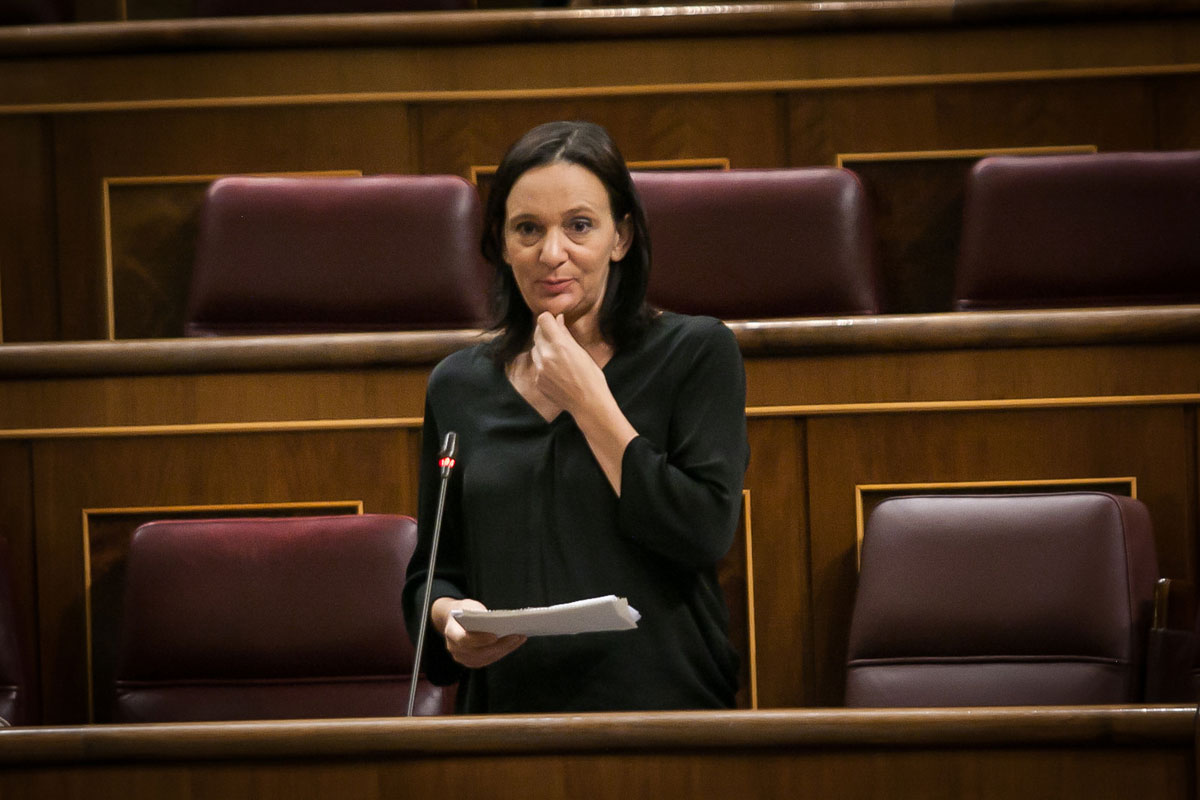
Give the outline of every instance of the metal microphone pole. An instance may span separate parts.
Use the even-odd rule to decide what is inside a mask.
[[[430,610],[433,578],[448,481],[455,462],[457,451],[457,437],[455,432],[447,432],[439,456],[440,477],[441,481],[431,544],[425,591],[413,663],[407,711],[407,716],[413,716],[419,674]]]

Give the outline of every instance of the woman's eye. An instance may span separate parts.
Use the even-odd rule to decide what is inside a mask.
[[[571,221],[568,226],[568,230],[573,234],[584,234],[592,230],[593,224],[590,219],[582,218],[578,218]]]
[[[517,223],[514,227],[514,230],[517,235],[522,238],[530,238],[536,236],[537,232],[537,227],[533,222],[526,221]]]

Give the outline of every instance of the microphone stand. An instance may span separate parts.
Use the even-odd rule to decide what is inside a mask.
[[[457,437],[455,432],[447,432],[439,456],[440,477],[441,481],[432,538],[423,604],[414,656],[407,709],[407,716],[413,716],[420,667],[431,604],[433,578],[448,481],[455,462],[457,451]]]

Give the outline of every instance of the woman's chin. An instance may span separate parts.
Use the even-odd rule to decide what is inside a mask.
[[[533,309],[533,314],[535,319],[542,313],[549,313],[553,316],[563,315],[565,319],[569,322],[580,316],[577,312],[578,302],[573,298],[564,298],[552,298],[539,304]]]

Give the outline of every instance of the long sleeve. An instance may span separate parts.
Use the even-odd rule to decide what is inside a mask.
[[[548,422],[515,390],[483,344],[448,355],[430,375],[423,432],[418,546],[410,567],[403,600],[411,634],[419,625],[438,490],[437,449],[447,430],[458,433],[460,457],[448,488],[432,596],[471,597],[495,609],[543,605],[608,593],[626,596],[642,614],[637,630],[532,638],[511,654],[482,669],[462,669],[450,656],[439,633],[427,632],[424,671],[437,684],[460,680],[459,711],[470,713],[635,709],[725,708],[732,705],[737,686],[737,657],[727,637],[727,614],[714,567],[733,536],[747,457],[744,374],[739,351],[731,333],[718,320],[663,313],[638,343],[615,354],[603,370],[619,406],[639,433],[623,454],[622,494],[618,498],[569,413]]]
[[[687,344],[671,355],[679,372],[664,441],[656,442],[652,436],[640,435],[629,444],[623,456],[619,520],[621,533],[656,553],[678,563],[694,567],[712,565],[728,551],[734,536],[748,454],[745,412],[745,376],[740,350],[730,330],[712,319],[707,327],[692,333]]]
[[[418,634],[428,575],[428,568],[441,481],[437,463],[443,432],[439,430],[429,397],[427,397],[422,435],[418,516],[418,541],[408,567],[403,595],[404,610],[409,634],[415,644]],[[460,599],[467,597],[461,540],[461,475],[456,472],[450,478],[440,534],[433,581],[432,599],[448,596]],[[427,677],[435,684],[445,685],[457,681],[464,669],[450,657],[441,634],[428,622],[422,660]]]

